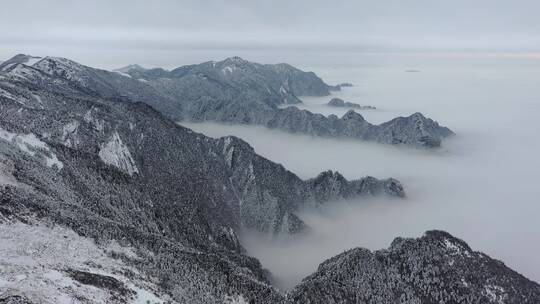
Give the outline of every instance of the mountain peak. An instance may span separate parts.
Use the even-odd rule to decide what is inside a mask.
[[[38,61],[42,62],[39,64],[53,63],[57,65],[63,65],[78,66],[82,66],[82,65],[72,60],[66,58],[60,57],[48,56],[46,56],[39,59],[42,59]]]
[[[250,63],[250,62],[238,56],[232,56],[234,57],[229,57],[222,61],[223,63],[227,63],[240,64]]]
[[[234,56],[226,58],[226,60],[239,61],[245,61],[244,59],[239,56]]]
[[[8,60],[6,61],[22,61],[27,59],[33,57],[33,56],[25,54],[19,53],[21,54],[18,54],[14,56]]]
[[[46,73],[53,75],[66,75],[66,73],[70,75],[83,70],[84,66],[74,61],[61,57],[52,57],[48,56],[43,58],[37,62],[34,66],[39,69]]]
[[[365,120],[362,115],[358,113],[353,110],[349,110],[342,116],[342,120],[351,120],[351,119],[355,120],[364,121]]]
[[[428,119],[422,114],[423,113],[417,112],[415,113],[411,115],[410,114],[410,118],[415,119],[424,120]]]
[[[138,71],[143,72],[147,70],[147,69],[143,67],[138,64],[131,64],[129,65],[118,69],[112,70],[115,72],[128,73],[132,71]]]
[[[16,65],[17,64],[24,64],[29,66],[33,66],[36,62],[42,59],[41,57],[31,56],[33,55],[20,54],[18,54],[0,64],[0,71],[4,71]]]

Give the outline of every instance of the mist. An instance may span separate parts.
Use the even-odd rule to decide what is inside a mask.
[[[350,248],[365,247],[374,250],[388,247],[395,236],[419,237],[428,229],[442,229],[468,242],[471,247],[503,261],[510,267],[536,281],[540,281],[540,262],[538,258],[540,234],[538,189],[540,162],[540,149],[538,116],[540,112],[540,62],[533,60],[497,59],[487,57],[478,59],[417,57],[374,61],[357,58],[362,63],[351,67],[334,62],[326,67],[311,68],[328,83],[352,82],[355,86],[327,97],[305,98],[303,108],[327,115],[333,113],[340,115],[347,110],[330,108],[324,105],[332,96],[360,104],[376,106],[377,110],[358,111],[370,122],[379,123],[398,116],[420,112],[453,130],[457,135],[444,141],[441,149],[423,150],[351,140],[322,138],[286,133],[261,127],[220,125],[213,123],[182,123],[194,130],[213,137],[235,135],[249,142],[259,154],[281,164],[304,179],[310,178],[325,170],[337,170],[350,180],[368,175],[380,178],[393,177],[403,182],[407,195],[407,199],[378,198],[329,203],[320,211],[306,210],[299,215],[314,229],[309,235],[286,240],[245,232],[241,240],[250,254],[258,258],[274,275],[278,286],[286,290],[314,271],[323,260]],[[406,69],[418,69],[420,73],[405,73]]]

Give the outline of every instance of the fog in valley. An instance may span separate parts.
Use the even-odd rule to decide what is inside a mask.
[[[289,303],[540,303],[540,0],[407,0],[288,1],[218,0],[91,0],[6,0],[0,6],[0,303],[191,303],[196,304]],[[369,176],[377,178],[347,183],[335,192],[335,175],[325,174],[315,181],[303,182],[282,169],[286,168],[305,181],[331,169],[350,181]],[[374,125],[420,113],[379,127],[369,126],[351,112],[342,120],[326,119],[285,107],[341,117],[352,109]],[[263,161],[241,142],[233,139],[212,140],[199,134],[214,138],[233,135],[249,143],[257,154],[282,166]],[[389,248],[397,237],[421,239],[398,242],[383,254],[370,254],[364,250],[345,251],[359,247],[375,251]],[[335,197],[355,199],[328,202]],[[247,120],[261,125],[243,125]]]
[[[420,112],[453,130],[458,135],[444,141],[441,149],[425,150],[348,140],[320,138],[286,133],[254,126],[228,126],[211,123],[181,123],[185,126],[213,137],[233,134],[249,142],[259,154],[281,164],[304,179],[311,178],[325,170],[337,170],[349,179],[370,175],[380,178],[393,177],[399,179],[405,187],[407,198],[402,200],[385,198],[365,199],[327,204],[321,211],[306,210],[300,215],[313,229],[311,234],[290,240],[264,237],[250,233],[244,233],[243,242],[250,253],[261,260],[263,266],[271,270],[281,288],[288,289],[314,270],[325,259],[352,247],[364,247],[374,250],[388,247],[396,236],[417,237],[428,229],[443,229],[467,241],[473,249],[483,251],[534,280],[540,280],[540,241],[540,201],[538,197],[538,174],[540,167],[540,149],[538,117],[540,110],[540,63],[527,59],[495,58],[486,55],[463,58],[452,56],[431,56],[403,58],[380,57],[377,61],[356,56],[357,65],[340,65],[334,61],[324,65],[308,67],[329,83],[352,82],[355,86],[335,93],[330,97],[303,98],[305,104],[299,107],[318,113],[342,115],[347,109],[331,108],[325,105],[331,97],[340,97],[346,101],[375,106],[378,110],[358,110],[369,122],[378,123],[400,116]],[[412,69],[420,72],[405,72]]]

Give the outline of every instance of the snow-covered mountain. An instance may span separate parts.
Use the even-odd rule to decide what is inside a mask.
[[[0,281],[8,280],[7,290],[33,299],[64,296],[73,298],[86,292],[71,293],[58,286],[67,280],[72,285],[92,281],[106,281],[125,291],[122,300],[134,297],[132,285],[148,290],[156,290],[157,297],[171,298],[180,303],[222,303],[226,297],[241,295],[250,299],[265,299],[265,303],[273,303],[283,298],[269,283],[268,275],[256,260],[247,256],[238,241],[237,234],[241,228],[252,229],[271,234],[303,232],[307,227],[295,214],[299,208],[332,200],[358,196],[386,194],[400,197],[404,196],[403,187],[394,179],[379,180],[369,177],[349,182],[337,173],[326,173],[313,180],[304,181],[282,167],[256,154],[248,144],[235,137],[212,139],[178,125],[144,103],[127,101],[126,98],[105,98],[97,95],[85,85],[92,81],[78,76],[95,72],[79,66],[69,67],[69,71],[80,71],[76,74],[67,73],[66,68],[72,64],[63,60],[45,58],[31,66],[19,62],[0,74],[0,163],[1,225],[7,229],[33,230],[35,225],[69,228],[84,238],[94,239],[100,244],[115,240],[136,251],[137,257],[105,262],[136,269],[141,278],[120,277],[112,270],[99,271],[103,265],[61,264],[39,260],[31,253],[28,258],[37,263],[37,269],[28,269],[28,278],[19,282],[15,274],[22,266],[9,259],[9,273],[0,272]],[[31,280],[48,279],[35,274],[41,266],[53,273],[58,280],[44,281],[59,291],[34,295],[26,289]],[[159,283],[147,285],[146,280]]]
[[[351,249],[322,263],[316,272],[302,281],[289,295],[290,303],[334,304],[339,303],[364,303],[368,304],[383,303],[503,303],[511,304],[526,303],[540,303],[540,285],[511,270],[502,263],[480,252],[474,251],[463,241],[443,231],[428,231],[422,237],[415,239],[396,238],[388,249],[373,252],[362,248]]]
[[[91,68],[63,58],[47,57],[40,59],[25,55],[17,55],[0,66],[5,72],[15,75],[29,72],[27,68],[20,71],[21,66],[32,67],[34,75],[18,75],[39,81],[40,72],[55,77],[60,81],[67,81],[89,94],[105,98],[124,98],[128,100],[145,102],[168,117],[175,120],[212,121],[239,124],[254,124],[291,132],[330,137],[346,137],[389,144],[401,144],[422,147],[438,147],[441,143],[442,139],[453,134],[448,128],[440,126],[434,121],[418,113],[408,117],[401,117],[379,125],[370,124],[359,113],[351,112],[340,118],[333,116],[326,117],[293,107],[282,109],[279,105],[301,103],[297,96],[306,95],[328,95],[330,91],[336,88],[326,84],[312,72],[304,72],[286,64],[264,65],[250,62],[237,57],[229,58],[219,62],[207,62],[195,65],[184,66],[170,71],[159,69],[146,69],[134,65],[112,72]]]
[[[177,119],[183,118],[195,121],[214,121],[238,124],[255,124],[296,133],[330,137],[347,137],[390,144],[403,144],[424,147],[439,147],[442,139],[453,134],[448,128],[440,126],[434,121],[418,113],[408,117],[400,117],[380,125],[369,124],[360,114],[353,112],[339,118],[335,116],[326,117],[293,107],[282,109],[277,105],[302,103],[296,96],[326,96],[333,90],[339,90],[341,86],[329,86],[312,72],[304,72],[287,64],[265,65],[250,62],[238,57],[233,57],[217,62],[212,61],[199,64],[180,67],[169,72],[161,69],[144,70],[126,67],[122,70],[132,77],[146,82],[161,92],[165,92],[184,109],[184,117],[173,117]]]
[[[287,104],[302,103],[296,96],[324,96],[329,95],[331,90],[335,90],[338,88],[326,84],[312,72],[304,72],[287,64],[265,65],[247,61],[239,57],[231,57],[221,61],[212,61],[199,64],[183,66],[170,71],[159,69],[141,69],[134,65],[121,69],[134,78],[141,79],[148,81],[157,80],[161,78],[174,79],[178,80],[187,77],[201,75],[207,76],[209,81],[217,81],[236,91],[249,91],[262,98],[272,98],[266,101],[270,104]]]
[[[398,240],[388,253],[367,254],[368,259],[346,258],[364,250],[358,249],[330,260],[289,294],[282,294],[271,283],[271,274],[255,259],[247,255],[237,236],[241,229],[251,229],[271,235],[309,232],[309,228],[296,214],[300,208],[316,207],[330,201],[375,195],[406,196],[398,180],[367,177],[349,181],[337,172],[327,171],[310,180],[302,180],[282,166],[257,155],[249,144],[235,137],[212,139],[180,126],[145,102],[136,101],[130,97],[159,95],[158,90],[135,77],[89,68],[65,59],[48,57],[33,61],[20,58],[3,66],[0,75],[0,243],[0,303],[137,303],[169,301],[175,303],[299,303],[355,303],[356,299],[366,299],[367,303],[394,303],[399,299],[412,299],[401,303],[414,303],[440,295],[449,303],[456,297],[446,297],[447,286],[459,286],[459,294],[484,303],[538,303],[538,285],[523,278],[502,264],[484,255],[471,252],[465,244],[446,235],[450,245],[442,246],[440,237],[423,237],[420,246],[414,241]],[[441,266],[441,261],[454,262],[459,272]],[[482,277],[469,276],[466,270],[480,268]],[[383,296],[389,291],[400,297]],[[421,125],[423,117],[416,116]]]
[[[30,56],[30,55],[19,54],[6,61],[0,62],[0,71],[4,71],[18,64],[24,64],[28,66],[32,66],[34,64],[38,61],[42,59],[41,57]]]
[[[143,73],[149,69],[147,69],[137,64],[132,64],[125,67],[113,70],[115,72],[117,72],[129,75],[129,77],[131,77],[130,73],[137,73],[135,72]]]

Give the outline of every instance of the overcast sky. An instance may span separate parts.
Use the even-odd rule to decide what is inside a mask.
[[[258,52],[281,54],[288,52],[404,52],[431,51],[534,52],[540,49],[540,0],[405,0],[339,1],[300,0],[266,1],[244,0],[235,1],[201,0],[196,1],[162,0],[146,1],[124,0],[113,1],[107,0],[80,1],[74,0],[3,0],[0,5],[0,60],[21,52],[42,55],[64,56],[99,66],[136,62],[159,65],[173,65],[191,60],[210,60],[209,56],[228,56],[238,54],[253,54],[254,58]],[[182,54],[177,62],[169,62],[176,54]]]

